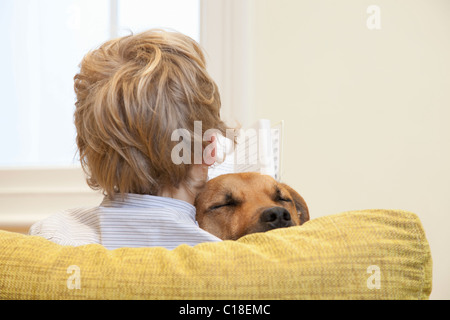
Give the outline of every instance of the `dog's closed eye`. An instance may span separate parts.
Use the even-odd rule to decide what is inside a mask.
[[[231,193],[227,193],[224,198],[224,200],[213,205],[209,207],[208,211],[213,211],[220,208],[227,207],[233,207],[238,205],[239,203],[240,202],[235,199],[234,199]]]
[[[280,189],[276,186],[275,188],[275,192],[274,199],[276,202],[292,202],[292,201],[289,197],[285,196],[282,194]]]
[[[221,208],[230,206],[234,206],[236,204],[232,203],[226,203],[222,204],[218,204],[210,207],[209,210],[211,211]]]

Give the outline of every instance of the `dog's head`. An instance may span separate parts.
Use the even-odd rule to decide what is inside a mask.
[[[308,208],[303,198],[295,191],[285,184],[279,183],[271,177],[257,173],[225,174],[207,182],[205,190],[198,195],[195,202],[197,213],[197,220],[201,228],[224,240],[230,239],[235,240],[247,234],[267,231],[273,229],[300,225],[309,220]]]

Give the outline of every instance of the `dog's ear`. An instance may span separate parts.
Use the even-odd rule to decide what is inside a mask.
[[[301,225],[310,219],[308,207],[307,207],[306,203],[302,197],[302,196],[289,186],[283,183],[282,182],[282,187],[286,189],[290,194],[294,202],[300,221],[300,225]]]

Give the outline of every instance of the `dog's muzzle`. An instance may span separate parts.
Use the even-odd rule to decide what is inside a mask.
[[[273,207],[263,211],[260,217],[260,223],[264,225],[268,230],[279,228],[289,227],[294,225],[291,219],[291,215],[290,215],[289,211],[282,207]]]

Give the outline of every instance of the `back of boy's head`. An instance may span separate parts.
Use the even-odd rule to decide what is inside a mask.
[[[91,188],[101,190],[108,195],[132,193],[157,195],[165,188],[176,188],[187,181],[191,164],[175,165],[171,159],[172,148],[178,143],[170,140],[175,129],[187,129],[194,138],[194,121],[202,121],[202,135],[206,130],[214,128],[225,135],[226,126],[220,119],[220,110],[221,104],[218,88],[206,71],[205,58],[198,44],[190,38],[179,33],[159,30],[151,30],[146,32],[109,41],[97,49],[88,53],[81,62],[80,71],[75,77],[76,109],[74,117],[77,133],[77,143],[82,166],[87,175],[87,181]]]

